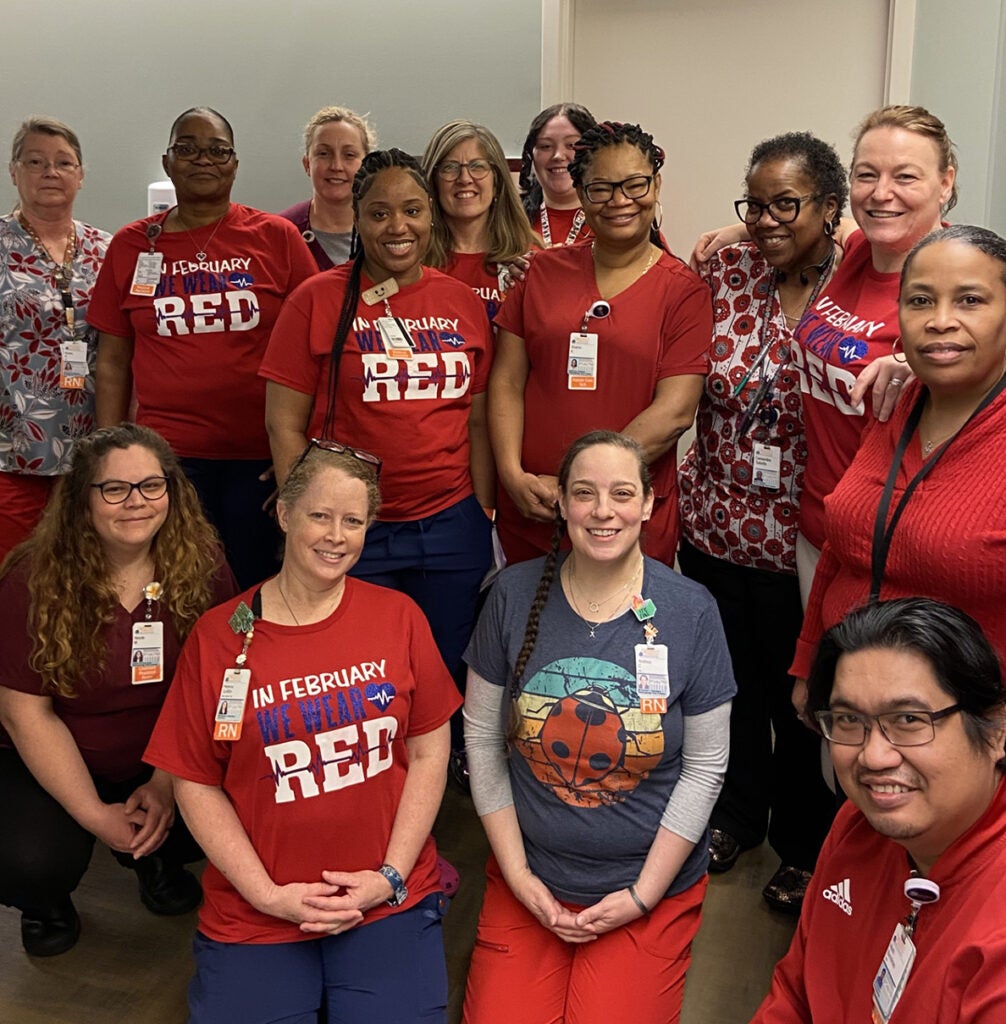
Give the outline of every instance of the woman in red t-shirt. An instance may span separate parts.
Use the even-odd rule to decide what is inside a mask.
[[[426,263],[468,284],[484,303],[490,322],[494,317],[510,279],[506,267],[528,252],[537,241],[526,220],[500,143],[486,127],[467,121],[451,121],[436,131],[427,146],[421,163],[431,186],[435,213]]]

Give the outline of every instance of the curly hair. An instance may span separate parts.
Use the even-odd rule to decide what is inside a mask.
[[[958,160],[955,147],[943,122],[923,107],[910,105],[887,105],[868,114],[856,129],[853,159],[855,165],[855,154],[863,138],[868,131],[878,128],[899,128],[919,134],[931,140],[937,149],[939,170],[942,175],[952,168],[955,176],[950,196],[941,209],[945,216],[958,202],[958,186],[957,182]]]
[[[596,119],[586,107],[575,103],[559,103],[544,109],[532,121],[522,149],[521,164],[518,181],[522,205],[529,219],[533,223],[544,199],[542,187],[535,174],[533,162],[533,152],[539,135],[550,121],[559,117],[565,117],[581,135],[597,124]]]
[[[527,617],[522,645],[516,658],[510,682],[510,693],[512,704],[507,740],[511,743],[515,737],[518,723],[516,703],[520,695],[520,686],[527,664],[536,645],[540,624],[540,618],[555,579],[559,553],[566,530],[566,522],[557,507],[551,542]],[[574,462],[580,454],[596,446],[609,445],[627,451],[635,457],[645,498],[653,493],[652,479],[643,449],[638,442],[626,435],[608,430],[596,430],[583,435],[572,443],[564,455],[558,470],[559,490],[565,494]]]
[[[112,449],[145,448],[156,457],[168,482],[168,508],[166,520],[152,541],[150,552],[156,579],[164,584],[163,604],[181,641],[186,637],[200,615],[212,605],[214,580],[223,559],[217,533],[204,516],[196,491],[183,473],[176,457],[159,433],[128,422],[115,427],[103,428],[76,442],[69,471],[57,484],[41,520],[31,536],[12,551],[0,568],[1,579],[24,561],[28,566],[28,629],[34,641],[28,664],[42,678],[43,691],[74,698],[87,676],[103,667],[107,653],[103,629],[114,621],[119,603],[107,555],[90,517],[91,486],[99,476],[103,459]]]
[[[789,132],[759,142],[752,151],[745,173],[745,188],[758,165],[766,161],[791,160],[799,164],[803,172],[811,182],[814,193],[821,200],[832,197],[836,200],[837,208],[831,223],[832,229],[837,228],[848,197],[849,190],[847,173],[835,149],[809,132]]]
[[[478,144],[491,168],[493,179],[493,199],[487,222],[488,245],[484,258],[486,269],[494,274],[492,264],[511,262],[528,251],[536,241],[522,207],[502,148],[495,135],[484,126],[464,120],[455,120],[444,125],[435,132],[426,148],[423,158],[423,169],[432,184],[438,169],[452,149],[470,139]],[[430,247],[425,261],[430,267],[443,268],[446,264],[453,246],[452,234],[441,205],[437,188],[433,186],[434,218]]]
[[[632,145],[639,150],[650,164],[654,177],[658,174],[665,161],[665,151],[653,142],[653,137],[638,125],[611,121],[602,121],[584,133],[574,147],[575,155],[569,166],[569,172],[576,188],[581,189],[596,153],[602,149],[624,144]],[[651,242],[659,247],[664,248],[659,229],[654,221],[649,232]]]
[[[327,407],[322,429],[322,437],[332,440],[337,385],[342,352],[350,331],[361,292],[361,276],[366,255],[354,227],[350,273],[330,353]],[[354,178],[352,186],[354,215],[358,214],[360,202],[365,198],[380,172],[396,168],[406,171],[430,198],[432,208],[433,199],[429,185],[416,158],[396,147],[385,150],[373,150],[365,156]]]

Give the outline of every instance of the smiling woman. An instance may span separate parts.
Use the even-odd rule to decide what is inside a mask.
[[[902,270],[900,321],[904,351],[918,379],[910,385],[889,423],[870,425],[854,461],[829,500],[826,519],[827,540],[815,578],[795,665],[798,675],[805,676],[821,632],[872,595],[887,598],[926,593],[967,611],[980,623],[1000,656],[1006,656],[1006,587],[1001,563],[1006,544],[1006,487],[1000,450],[1006,417],[1006,241],[987,229],[956,225],[928,236],[913,249]]]
[[[443,659],[461,679],[461,655],[471,631],[479,586],[491,559],[491,524],[482,510],[494,507],[494,471],[485,427],[485,391],[491,352],[490,328],[480,301],[465,284],[422,264],[431,238],[432,197],[417,160],[397,149],[369,153],[354,180],[354,210],[359,249],[352,262],[304,283],[284,306],[260,372],[267,380],[267,422],[278,479],[282,482],[311,437],[328,442],[338,438],[372,451],[383,460],[383,503],[353,575],[409,593],[426,613]]]
[[[316,272],[316,263],[291,222],[229,201],[238,168],[232,127],[219,112],[201,107],[184,111],[172,126],[162,163],[175,187],[178,205],[167,212],[126,225],[113,239],[88,318],[100,333],[96,387],[97,418],[100,425],[114,425],[128,417],[134,386],[137,421],[159,430],[183,460],[183,465],[221,536],[229,559],[242,586],[260,580],[275,569],[276,526],[261,509],[272,487],[263,477],[271,466],[264,420],[265,388],[256,373],[282,301],[296,285]]]

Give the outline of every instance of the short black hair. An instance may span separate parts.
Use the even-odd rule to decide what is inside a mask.
[[[991,746],[998,734],[1006,699],[999,658],[976,620],[958,608],[933,599],[913,597],[872,603],[851,611],[841,622],[827,631],[821,639],[808,680],[808,713],[828,709],[838,663],[842,656],[869,649],[910,651],[922,657],[929,663],[939,687],[959,706],[966,732],[975,747]]]
[[[745,174],[745,187],[757,165],[768,160],[791,159],[800,163],[804,172],[812,182],[815,193],[823,199],[834,195],[838,207],[832,224],[837,227],[848,198],[848,176],[840,158],[832,146],[808,132],[789,132],[759,142],[752,151]]]
[[[211,116],[217,118],[224,126],[226,130],[228,138],[232,146],[234,145],[234,131],[228,119],[215,109],[207,106],[196,106],[183,111],[175,120],[172,124],[169,134],[169,144],[173,141],[177,128],[184,119],[191,115],[196,115]]]
[[[933,231],[918,242],[911,250],[902,267],[900,284],[903,288],[914,259],[919,252],[930,245],[946,241],[960,241],[1001,263],[1003,280],[1006,284],[1006,240],[993,231],[983,227],[965,224],[959,224]]]

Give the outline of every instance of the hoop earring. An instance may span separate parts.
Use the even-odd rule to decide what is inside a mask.
[[[907,363],[907,357],[901,349],[899,359],[899,346],[901,342],[901,335],[899,334],[892,345],[891,354],[898,363]]]
[[[662,205],[658,198],[655,204],[657,211],[653,223],[653,225],[658,232],[661,230],[663,215]]]
[[[826,221],[824,224],[824,234],[830,238],[834,236],[836,229],[834,223],[830,221]]]

